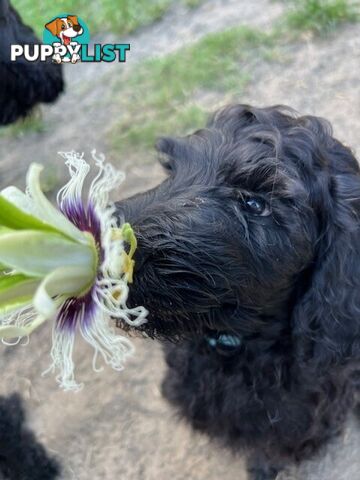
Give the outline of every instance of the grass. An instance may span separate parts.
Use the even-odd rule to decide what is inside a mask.
[[[113,101],[117,103],[122,112],[121,120],[110,129],[109,138],[114,149],[121,152],[142,151],[152,147],[157,136],[176,133],[184,134],[204,125],[207,114],[204,110],[202,98],[213,94],[215,98],[226,96],[228,100],[239,96],[251,78],[251,66],[258,57],[268,62],[276,60],[277,46],[293,39],[308,31],[318,34],[327,33],[341,23],[359,20],[358,1],[334,0],[286,0],[287,9],[279,22],[274,25],[271,33],[244,27],[235,28],[207,36],[198,42],[165,57],[147,61],[121,78],[121,96],[114,96]],[[44,22],[61,11],[70,11],[79,15],[87,22],[92,33],[110,30],[120,33],[126,33],[161,17],[175,0],[127,0],[92,2],[81,0],[51,2],[47,0],[36,2],[29,0],[12,0],[29,23],[38,27],[38,32],[42,31]],[[30,132],[41,132],[44,128],[42,121],[35,117],[5,129],[3,133],[18,136]],[[180,0],[189,7],[196,7],[205,0]]]
[[[228,98],[238,97],[251,78],[250,71],[251,57],[271,61],[277,59],[275,46],[290,40],[304,32],[311,31],[319,35],[329,31],[342,22],[353,21],[359,17],[355,5],[344,0],[296,0],[287,3],[287,10],[281,19],[273,28],[272,33],[267,34],[255,29],[240,27],[207,36],[195,44],[166,57],[149,61],[142,65],[126,79],[127,89],[122,91],[122,99],[127,99],[122,109],[126,113],[110,132],[110,141],[116,151],[138,151],[150,149],[154,144],[156,137],[172,133],[185,134],[204,125],[207,115],[197,97],[209,93],[226,94]],[[183,0],[197,5],[200,0]]]
[[[195,98],[211,92],[239,94],[247,83],[250,77],[245,65],[251,58],[266,56],[272,47],[273,40],[271,35],[263,33],[261,31],[244,27],[239,27],[207,36],[196,43],[164,58],[154,59],[142,65],[125,79],[122,79],[121,98],[127,100],[121,111],[127,112],[111,131],[110,135],[113,146],[117,151],[136,150],[143,150],[153,146],[157,136],[172,133],[184,134],[204,125],[206,114]],[[124,84],[129,86],[124,90]]]
[[[340,24],[346,22],[354,22],[360,19],[359,8],[359,2],[343,0],[294,0],[290,2],[288,10],[283,19],[286,29],[289,31],[299,32],[310,31],[317,34],[322,34],[330,32]]]
[[[174,0],[102,0],[98,1],[80,0],[59,0],[55,2],[52,0],[42,0],[38,2],[31,0],[12,0],[14,7],[19,11],[25,22],[34,28],[37,34],[41,37],[44,28],[44,24],[51,18],[59,14],[64,12],[76,14],[82,18],[87,24],[92,34],[110,31],[122,35],[132,32],[139,27],[147,25],[161,18],[164,14],[174,2]],[[191,8],[196,8],[203,0],[180,0],[186,5]]]
[[[183,3],[189,8],[193,9],[198,7],[199,6],[203,3],[204,3],[204,0],[183,0]]]
[[[60,0],[56,2],[49,0],[44,0],[37,2],[30,0],[12,0],[14,6],[20,13],[26,23],[32,26],[41,38],[44,25],[51,18],[63,12],[76,14],[82,18],[87,24],[91,33],[112,31],[118,34],[125,34],[130,32],[141,26],[149,24],[158,19],[161,18],[172,2],[172,0],[103,0],[99,1],[77,0]]]
[[[0,128],[0,138],[5,137],[18,138],[26,135],[32,133],[42,133],[46,130],[46,126],[42,117],[40,108],[36,109],[29,115],[23,119],[21,119],[14,123],[10,125]]]

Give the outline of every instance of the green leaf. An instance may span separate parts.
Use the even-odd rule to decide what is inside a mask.
[[[42,232],[29,230],[19,230],[3,233],[0,237],[0,262],[22,274],[34,277],[42,277],[48,274],[56,268],[69,266],[85,268],[92,268],[95,273],[97,269],[97,252],[94,243],[90,242],[90,237],[88,237],[88,244],[80,244],[70,240],[59,234]]]

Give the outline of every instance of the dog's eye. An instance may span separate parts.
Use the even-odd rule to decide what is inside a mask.
[[[72,27],[72,23],[70,22],[68,22],[69,27],[71,28]]]
[[[270,210],[268,205],[265,200],[259,197],[249,197],[244,200],[246,210],[250,213],[255,215],[264,216],[268,215],[270,214]]]
[[[61,26],[62,31],[63,30],[65,29],[65,25],[63,23]]]

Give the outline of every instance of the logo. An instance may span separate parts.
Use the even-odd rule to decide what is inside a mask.
[[[75,63],[81,59],[80,55],[81,45],[87,45],[90,40],[90,36],[89,31],[85,23],[75,15],[68,15],[66,16],[58,16],[44,26],[45,28],[43,34],[43,41],[45,45],[52,45],[56,51],[53,55],[52,58],[55,63],[70,62]]]
[[[130,49],[130,44],[105,44],[95,43],[91,52],[89,47],[90,37],[90,33],[86,24],[81,18],[76,15],[68,14],[60,14],[49,21],[45,26],[43,33],[43,44],[39,45],[35,44],[31,45],[11,45],[11,61],[16,61],[20,56],[30,62],[38,61],[45,62],[50,56],[53,62],[58,64],[62,63],[93,62],[126,62],[127,53]]]

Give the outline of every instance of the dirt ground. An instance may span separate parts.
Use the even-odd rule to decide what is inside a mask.
[[[81,341],[76,347],[77,376],[87,384],[78,394],[60,392],[52,376],[41,377],[41,373],[48,365],[51,333],[49,324],[33,335],[28,346],[1,347],[0,354],[3,372],[0,393],[21,392],[26,401],[31,425],[47,448],[58,456],[63,466],[63,480],[115,479],[138,480],[218,480],[245,480],[244,461],[221,449],[177,420],[172,410],[161,397],[159,389],[164,368],[160,344],[150,341],[136,340],[137,354],[121,374],[107,369],[96,375],[91,370],[92,352]],[[281,51],[281,61],[269,64],[263,63],[254,67],[253,80],[239,100],[260,105],[285,103],[302,112],[324,116],[333,123],[336,136],[360,153],[360,97],[359,84],[360,62],[360,25],[344,26],[327,39],[315,40],[310,37]],[[119,74],[113,65],[102,68],[89,65],[70,66],[66,69],[67,93],[56,104],[42,109],[48,128],[45,133],[30,133],[20,138],[0,138],[0,181],[2,186],[12,183],[22,185],[25,171],[30,162],[38,161],[63,174],[56,151],[73,149],[88,152],[94,147],[107,154],[106,132],[109,125],[121,114],[111,103],[107,90],[108,80]],[[163,55],[212,31],[243,23],[267,28],[282,11],[281,4],[268,1],[225,0],[208,2],[193,12],[177,6],[160,22],[127,38],[132,45],[129,66],[146,58],[157,48],[157,55]],[[282,480],[357,480],[360,476],[360,424],[351,417],[344,434],[317,458],[282,476]],[[119,165],[127,172],[127,181],[119,196],[127,195],[139,190],[144,190],[160,181],[163,175],[157,165],[144,159],[120,159],[110,156],[110,160]],[[227,99],[216,95],[204,100],[211,109],[226,103]]]

